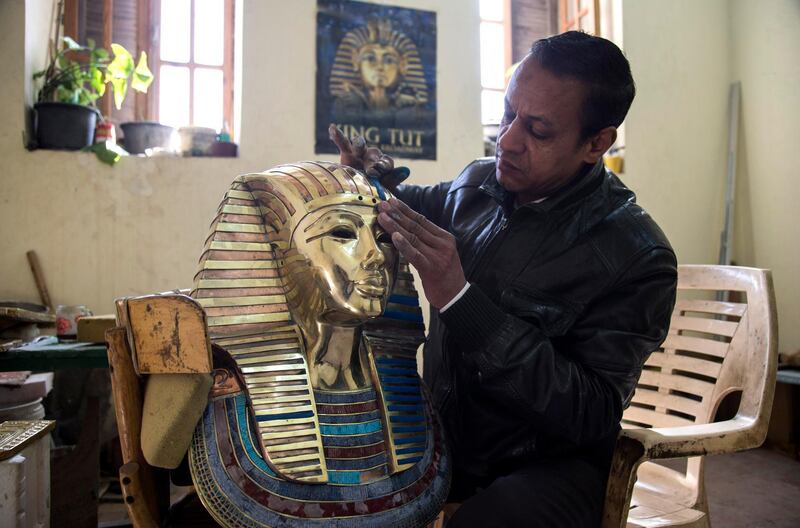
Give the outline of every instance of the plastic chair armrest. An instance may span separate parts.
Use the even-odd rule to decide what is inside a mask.
[[[638,466],[646,460],[685,457],[736,451],[757,447],[763,442],[766,435],[766,426],[749,417],[737,416],[730,420],[708,424],[665,428],[643,429],[623,429],[618,437],[612,462],[606,492],[605,507],[602,522],[604,528],[625,528]]]
[[[621,431],[620,436],[640,444],[642,448],[641,459],[646,460],[696,456],[738,451],[757,447],[763,443],[766,433],[766,428],[750,417],[737,416],[732,419],[720,422],[668,428],[638,429],[625,429]]]

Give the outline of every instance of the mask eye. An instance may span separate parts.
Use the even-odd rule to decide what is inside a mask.
[[[340,239],[349,240],[356,240],[356,233],[352,230],[345,227],[338,227],[327,233],[327,236]]]
[[[386,244],[391,245],[392,243],[391,235],[388,234],[390,233],[385,232],[381,232],[376,234],[376,239],[379,244]]]

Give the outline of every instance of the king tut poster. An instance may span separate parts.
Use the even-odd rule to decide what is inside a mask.
[[[318,0],[317,35],[316,136],[315,153],[338,153],[337,149],[329,138],[328,127],[333,122],[350,137],[363,136],[370,145],[378,146],[382,151],[395,158],[436,159],[436,16],[434,12],[344,0]]]

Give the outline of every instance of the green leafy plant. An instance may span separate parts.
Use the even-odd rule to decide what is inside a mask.
[[[103,48],[96,48],[93,40],[89,38],[85,47],[68,37],[63,37],[63,49],[56,53],[47,69],[34,73],[33,80],[44,79],[38,97],[38,102],[62,102],[93,106],[96,100],[104,94],[108,83],[112,84],[116,109],[120,109],[129,87],[145,94],[154,77],[147,65],[147,56],[145,52],[141,53],[137,65],[129,51],[121,45],[112,42],[113,60],[108,51]]]

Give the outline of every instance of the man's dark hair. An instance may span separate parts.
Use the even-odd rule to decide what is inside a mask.
[[[536,41],[531,48],[531,56],[536,59],[543,68],[558,76],[566,76],[574,78],[586,84],[588,91],[581,115],[581,139],[584,140],[607,126],[619,126],[623,121],[635,96],[635,86],[628,61],[619,48],[611,41],[578,31],[570,31],[558,35]]]

